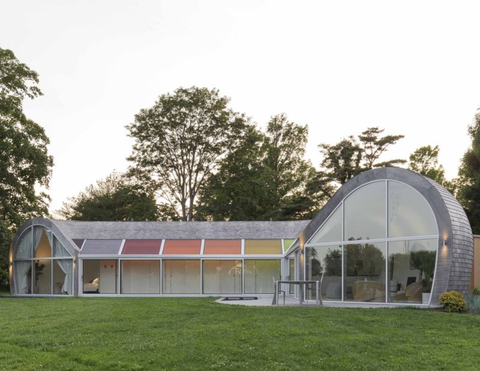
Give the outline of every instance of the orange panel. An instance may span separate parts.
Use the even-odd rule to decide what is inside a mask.
[[[281,240],[245,240],[245,254],[283,254],[282,249]]]
[[[165,243],[163,254],[168,255],[189,255],[191,254],[196,255],[200,254],[201,240],[166,240]]]
[[[241,255],[241,240],[205,240],[204,254],[228,254]]]

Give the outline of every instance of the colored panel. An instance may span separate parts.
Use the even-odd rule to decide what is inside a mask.
[[[241,240],[205,240],[204,254],[228,254],[241,255]]]
[[[245,240],[245,254],[282,254],[282,249],[281,240]]]
[[[81,249],[84,241],[84,239],[73,239],[72,241],[76,244],[79,249]]]
[[[201,240],[166,240],[165,243],[163,254],[168,255],[185,255],[196,254],[196,255],[200,254]]]
[[[159,254],[161,244],[161,240],[127,240],[125,243],[122,254]]]
[[[288,252],[287,251],[291,245],[292,245],[295,240],[291,239],[285,239],[284,242],[284,252]]]
[[[118,254],[120,248],[123,240],[86,240],[84,244],[83,248],[81,252],[82,255],[89,254]]]

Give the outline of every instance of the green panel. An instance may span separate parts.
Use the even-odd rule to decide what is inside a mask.
[[[282,240],[284,241],[284,252],[287,252],[289,248],[293,243],[296,240],[290,239],[286,239]]]

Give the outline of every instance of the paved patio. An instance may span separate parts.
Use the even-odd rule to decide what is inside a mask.
[[[352,308],[398,308],[400,305],[396,305],[384,303],[367,303],[345,302],[324,302],[322,306],[327,307]],[[225,300],[221,298],[215,301],[218,303],[232,305],[255,306],[272,306],[273,295],[269,296],[258,297],[254,300]],[[298,299],[290,297],[286,297],[285,306],[300,306]],[[315,307],[315,301],[306,301],[301,306]],[[283,307],[283,297],[281,297],[278,307]],[[427,308],[427,306],[420,306],[416,305],[414,307]],[[408,307],[408,304],[404,305]]]

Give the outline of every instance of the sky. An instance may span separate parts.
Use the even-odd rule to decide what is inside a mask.
[[[243,112],[261,127],[265,126],[271,116],[284,112],[292,121],[309,127],[308,159],[317,167],[322,159],[317,146],[321,143],[333,144],[350,135],[358,135],[367,128],[376,126],[385,129],[384,133],[406,135],[381,159],[406,158],[417,148],[427,145],[440,146],[439,160],[446,170],[447,179],[455,177],[462,157],[471,143],[467,130],[480,104],[480,1],[320,1],[267,1],[233,0],[205,1],[49,0],[0,0],[0,47],[12,50],[21,61],[40,74],[42,97],[24,102],[25,115],[44,127],[50,140],[49,151],[55,163],[48,193],[52,199],[50,209],[54,216],[65,201],[114,171],[126,171],[133,142],[125,128],[142,108],[151,108],[160,95],[173,92],[176,88],[196,86],[219,89],[221,95],[231,98],[230,107],[238,112]]]

